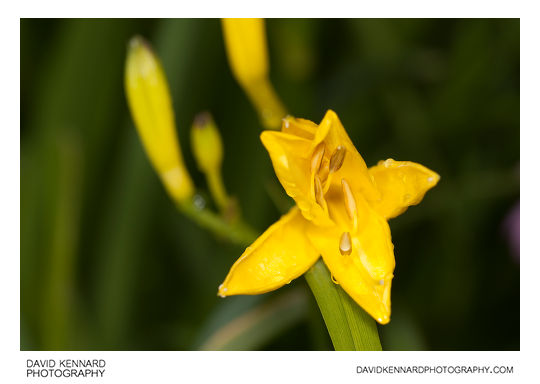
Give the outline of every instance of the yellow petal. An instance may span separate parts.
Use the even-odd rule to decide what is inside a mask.
[[[391,307],[390,298],[391,284],[395,262],[391,240],[390,230],[385,219],[376,213],[361,196],[356,196],[359,221],[356,230],[352,224],[347,224],[350,219],[345,209],[340,207],[337,201],[330,197],[329,202],[329,209],[335,221],[340,224],[332,228],[321,228],[310,224],[307,231],[308,237],[321,254],[333,277],[352,298],[367,312],[381,324],[386,324],[390,318]],[[347,240],[351,238],[351,250],[348,243],[342,244],[343,239]],[[343,236],[343,232],[350,232],[349,236]]]
[[[260,137],[271,158],[275,172],[280,182],[289,196],[294,199],[306,219],[312,220],[319,225],[328,225],[332,224],[329,220],[325,207],[318,204],[315,197],[315,193],[312,181],[310,177],[311,157],[313,150],[311,147],[311,141],[301,137],[281,132],[269,131],[263,131]]]
[[[312,142],[313,147],[317,146],[320,142],[324,142],[329,156],[340,146],[344,146],[346,150],[344,161],[341,167],[332,178],[332,182],[339,186],[342,178],[346,178],[349,182],[353,191],[364,195],[369,200],[378,200],[380,196],[369,175],[365,162],[353,144],[338,117],[334,111],[328,110],[320,124]]]
[[[146,153],[172,198],[176,201],[180,201],[192,196],[194,192],[193,184],[184,164],[176,132],[170,95],[165,74],[159,61],[147,44],[139,37],[135,37],[130,42],[125,71],[125,85],[128,102],[133,119]]]
[[[311,140],[313,139],[318,128],[317,124],[305,119],[297,118],[290,116],[286,116],[282,122],[282,126],[281,130],[282,132],[294,135]]]
[[[438,174],[419,164],[406,161],[394,161],[392,158],[385,161],[381,161],[375,166],[370,168],[369,172],[381,194],[381,199],[376,202],[372,202],[374,209],[387,219],[395,217],[404,212],[408,206],[419,204],[426,192],[437,184],[440,178]]]
[[[223,297],[240,294],[259,294],[274,290],[288,283],[308,270],[318,258],[319,254],[311,244],[305,234],[306,221],[300,213],[299,209],[295,207],[270,227],[249,247],[245,251],[232,267],[224,282],[219,288],[218,294]]]

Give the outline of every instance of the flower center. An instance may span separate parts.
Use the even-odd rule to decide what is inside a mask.
[[[314,179],[313,185],[315,200],[322,208],[326,210],[327,204],[325,198],[325,194],[329,190],[333,175],[342,168],[347,151],[343,145],[338,145],[331,155],[325,158],[326,150],[324,142],[320,142],[314,149],[311,159],[311,173]],[[356,201],[349,183],[344,177],[341,181],[343,199],[345,210],[355,232],[358,225]],[[347,231],[342,233],[339,242],[339,250],[342,255],[350,255],[352,252],[352,242],[350,232]]]

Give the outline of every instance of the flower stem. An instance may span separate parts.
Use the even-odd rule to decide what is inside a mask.
[[[333,343],[335,350],[382,350],[376,323],[358,304],[354,302],[344,290],[338,285],[332,282],[330,274],[323,261],[320,258],[311,269],[304,275],[315,297],[324,319],[327,328]]]
[[[250,245],[257,237],[257,232],[251,228],[242,221],[238,219],[230,222],[224,219],[224,218],[208,209],[196,207],[191,201],[184,201],[177,203],[178,209],[184,214],[203,228],[205,228],[219,237],[226,239],[233,243],[240,244],[246,246]]]
[[[206,175],[208,186],[211,194],[215,202],[219,208],[221,212],[225,211],[227,207],[229,199],[226,192],[222,177],[220,170],[215,170],[212,172],[208,172]]]

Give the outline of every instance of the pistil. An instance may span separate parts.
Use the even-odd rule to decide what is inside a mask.
[[[357,225],[357,208],[355,199],[350,186],[346,179],[343,178],[341,181],[342,185],[342,189],[346,211],[349,217],[352,222],[356,231]]]

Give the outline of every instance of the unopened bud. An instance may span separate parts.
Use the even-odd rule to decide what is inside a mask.
[[[198,165],[201,171],[206,173],[213,172],[217,169],[220,169],[223,158],[223,148],[221,136],[209,112],[203,112],[196,116],[193,123],[191,131],[191,147]]]
[[[199,168],[205,174],[212,197],[222,212],[226,217],[231,218],[235,216],[237,211],[236,207],[228,197],[222,178],[221,168],[223,157],[223,149],[222,140],[218,129],[209,112],[203,112],[196,116],[192,125],[191,134],[191,142],[192,150]]]
[[[192,196],[194,192],[192,180],[184,164],[175,127],[174,116],[167,80],[159,60],[155,55],[146,41],[139,37],[133,37],[129,43],[127,58],[125,68],[125,90],[131,114],[146,153],[171,197],[176,201],[182,201]]]
[[[279,129],[281,125],[281,120],[286,114],[285,110],[269,80],[269,68],[264,19],[222,19],[222,26],[227,54],[230,66],[236,79],[248,95],[258,112],[265,128]]]

